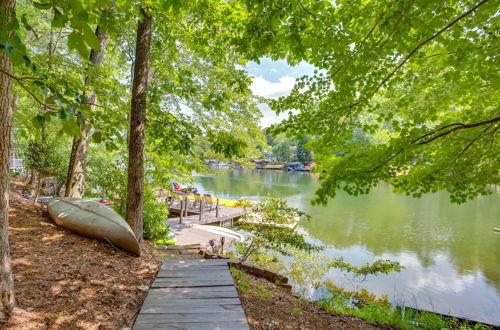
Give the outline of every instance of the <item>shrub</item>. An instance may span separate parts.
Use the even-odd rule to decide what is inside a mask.
[[[157,201],[154,190],[146,187],[144,193],[144,225],[143,238],[151,240],[156,240],[166,238],[169,232],[169,228],[166,222],[168,215],[168,208],[166,203]]]

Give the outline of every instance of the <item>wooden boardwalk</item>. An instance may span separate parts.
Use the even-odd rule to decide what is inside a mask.
[[[203,249],[209,246],[209,241],[213,239],[218,243],[223,235],[226,241],[225,246],[226,248],[230,246],[234,243],[235,239],[229,235],[225,234],[220,234],[206,231],[198,228],[194,228],[188,224],[184,224],[180,225],[176,222],[171,222],[167,221],[167,223],[170,227],[170,230],[175,234],[176,238],[176,245],[181,246],[191,245],[196,244],[200,244]]]
[[[165,261],[150,289],[138,316],[133,329],[249,329],[247,321],[228,266],[228,260],[222,259],[194,259],[192,260],[173,260]]]

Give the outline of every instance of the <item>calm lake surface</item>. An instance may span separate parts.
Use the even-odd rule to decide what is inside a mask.
[[[348,262],[359,265],[380,258],[387,258],[399,262],[406,267],[401,273],[370,277],[361,286],[379,295],[387,294],[392,301],[403,305],[500,325],[500,235],[492,231],[492,227],[500,227],[500,195],[483,197],[461,205],[450,204],[447,193],[430,194],[417,199],[393,193],[389,185],[381,185],[365,196],[352,197],[342,192],[325,207],[310,205],[319,184],[318,178],[308,173],[237,169],[222,175],[197,176],[195,182],[199,190],[226,199],[272,195],[288,200],[290,205],[298,208],[312,216],[311,222],[303,221],[300,225],[310,238],[323,245],[325,249],[322,253],[332,257],[342,256]],[[338,286],[352,289],[352,283],[339,272],[331,270],[326,278]],[[311,287],[308,295],[315,300],[321,298],[321,291]]]

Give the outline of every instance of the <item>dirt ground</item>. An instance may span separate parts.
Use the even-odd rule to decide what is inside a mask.
[[[233,270],[233,274],[240,298],[243,306],[251,329],[256,330],[289,329],[313,330],[320,329],[378,329],[381,327],[372,325],[354,317],[335,314],[313,303],[302,300],[293,295],[287,290],[277,286],[265,279],[256,277],[245,273],[238,275]]]
[[[7,324],[0,325],[0,329],[117,329],[131,326],[147,294],[138,287],[151,285],[161,264],[148,253],[138,258],[104,243],[82,237],[56,226],[49,220],[45,207],[34,205],[32,201],[27,201],[17,192],[12,192],[11,197],[11,206],[9,211],[10,227],[10,242],[17,306]]]

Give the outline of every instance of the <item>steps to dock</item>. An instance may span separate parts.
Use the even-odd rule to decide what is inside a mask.
[[[228,265],[228,259],[199,259],[197,260],[173,260],[165,261],[152,286],[138,316],[133,329],[249,329],[246,317],[236,290]]]

